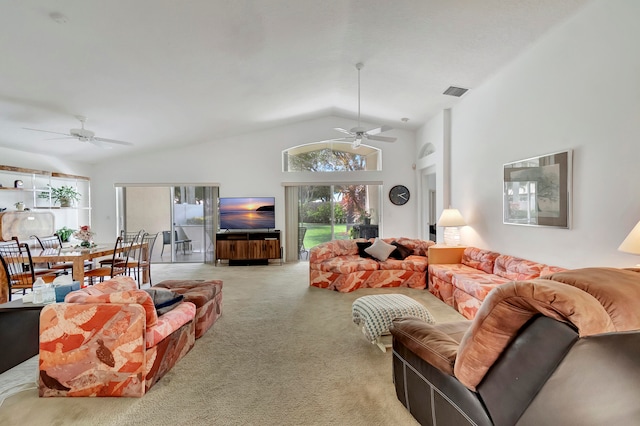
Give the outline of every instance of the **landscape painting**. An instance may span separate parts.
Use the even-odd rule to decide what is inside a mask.
[[[571,186],[571,170],[572,150],[516,161],[504,165],[503,208],[503,223],[508,224],[539,226],[548,226],[566,228],[570,228]]]

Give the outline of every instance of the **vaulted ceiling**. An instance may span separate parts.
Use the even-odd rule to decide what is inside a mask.
[[[0,146],[76,159],[100,158],[209,141],[329,114],[357,118],[357,62],[363,62],[361,102],[362,115],[367,121],[415,130],[440,110],[461,100],[441,94],[450,85],[474,89],[550,30],[579,10],[588,0],[193,0],[185,1],[163,0],[0,0]],[[77,140],[50,140],[58,135],[23,129],[34,128],[63,133],[80,126],[75,115],[87,116],[86,127],[101,137],[132,142],[135,146],[104,150]],[[328,128],[327,138],[341,136]]]

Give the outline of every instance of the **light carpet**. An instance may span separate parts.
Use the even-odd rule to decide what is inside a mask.
[[[0,424],[5,425],[356,425],[413,425],[417,424],[396,398],[392,377],[391,350],[385,353],[365,339],[362,332],[351,320],[351,304],[357,298],[368,294],[401,293],[419,301],[427,307],[437,322],[456,321],[464,318],[426,291],[402,288],[380,289],[363,289],[345,294],[308,286],[308,263],[286,265],[219,267],[196,264],[154,265],[153,274],[154,283],[166,279],[220,279],[224,281],[222,316],[185,357],[141,398],[39,398],[37,389],[29,389],[7,398],[0,408]]]

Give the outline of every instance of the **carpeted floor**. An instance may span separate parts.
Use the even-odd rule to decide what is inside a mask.
[[[6,399],[0,408],[0,425],[332,425],[413,425],[417,424],[397,400],[392,380],[391,352],[384,353],[365,339],[361,331],[351,320],[351,304],[357,298],[368,294],[401,293],[420,301],[429,309],[437,322],[461,320],[462,316],[424,290],[398,289],[365,289],[346,294],[308,287],[308,263],[282,265],[237,267],[182,264],[153,266],[154,283],[165,279],[202,278],[223,279],[223,315],[209,332],[196,342],[195,347],[142,398],[38,398],[37,389],[25,390]]]

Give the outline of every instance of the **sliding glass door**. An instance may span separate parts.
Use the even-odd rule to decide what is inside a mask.
[[[373,228],[377,231],[378,224],[379,200],[380,185],[348,184],[337,184],[335,185],[319,185],[299,186],[298,193],[299,252],[300,258],[304,260],[303,254],[312,247],[321,243],[332,240],[341,239],[359,238],[363,225]]]
[[[215,229],[217,229],[217,218],[216,211],[218,187],[186,185],[178,186],[143,186],[128,185],[117,188],[118,198],[118,229],[123,229],[130,232],[142,229],[150,233],[159,233],[152,254],[152,262],[159,263],[185,262],[190,263],[214,263],[215,256],[214,249]]]

